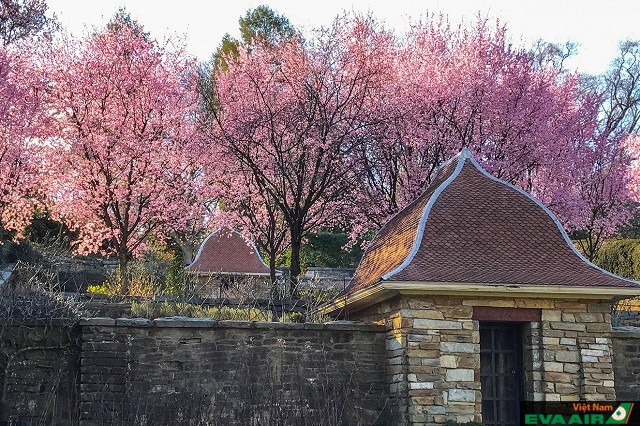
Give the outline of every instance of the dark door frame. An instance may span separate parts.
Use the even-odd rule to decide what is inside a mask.
[[[480,378],[481,384],[483,424],[487,426],[516,426],[520,424],[520,401],[524,401],[525,393],[524,343],[524,330],[525,322],[517,321],[480,321]],[[487,410],[491,410],[491,415],[487,415]],[[491,360],[487,368],[487,359]],[[492,389],[487,389],[488,385]]]

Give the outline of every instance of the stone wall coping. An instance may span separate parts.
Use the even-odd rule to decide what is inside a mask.
[[[53,326],[68,327],[70,328],[76,325],[77,321],[76,319],[68,318],[55,318],[49,319],[27,318],[23,319],[19,318],[0,318],[0,324],[7,326],[32,327],[49,327]]]
[[[80,320],[80,326],[104,326],[127,327],[136,327],[143,328],[147,327],[166,328],[228,328],[261,329],[302,330],[323,330],[346,331],[375,332],[385,332],[385,325],[368,324],[352,321],[334,321],[323,323],[289,323],[254,321],[214,320],[207,318],[197,318],[174,316],[172,317],[163,317],[152,320],[144,318],[116,318],[118,319],[100,317],[92,318],[85,318]]]
[[[620,327],[616,327],[612,329],[612,337],[623,338],[636,338],[640,339],[640,327],[628,326],[622,326]]]

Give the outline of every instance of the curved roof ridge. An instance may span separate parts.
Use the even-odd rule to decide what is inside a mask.
[[[196,254],[196,255],[192,261],[187,267],[188,269],[192,266],[198,261],[201,256],[203,249],[211,238],[224,229],[230,229],[225,226],[223,226],[219,228],[210,233],[203,241],[200,245]]]
[[[445,181],[441,183],[430,197],[424,208],[420,218],[417,232],[410,252],[400,265],[395,268],[381,277],[382,280],[388,280],[398,273],[405,269],[411,262],[417,253],[420,247],[424,233],[425,228],[431,209],[441,194],[459,174],[462,169],[467,158],[472,158],[470,151],[465,147],[460,153],[445,162],[438,168],[438,172],[443,169],[446,165],[457,161],[456,167],[449,177]]]
[[[433,194],[429,194],[430,190],[435,182],[437,182],[441,174],[445,176],[449,171],[444,170],[446,167],[457,160],[461,156],[462,152],[459,153],[443,162],[436,168],[435,174],[430,185],[425,188],[420,195],[419,195],[405,206],[388,217],[380,227],[372,239],[368,243],[364,250],[363,254],[358,263],[355,271],[361,271],[367,262],[369,257],[377,248],[375,244],[377,240],[388,226],[393,226],[393,222],[396,220],[401,220],[407,209],[409,209],[413,206],[418,205],[422,202],[425,196],[431,197]],[[359,279],[355,274],[350,283],[343,292],[349,291],[350,286]],[[378,275],[375,281],[379,281],[382,279],[382,275]],[[396,269],[393,266],[391,270]]]
[[[525,190],[511,183],[501,179],[493,175],[483,168],[471,154],[467,157],[471,164],[480,172],[487,177],[495,181],[511,188],[528,198],[544,211],[554,222],[563,238],[572,251],[585,263],[589,266],[611,277],[624,280],[636,284],[640,285],[640,282],[635,280],[620,276],[597,266],[587,259],[575,246],[558,218],[550,209],[534,196]]]
[[[189,269],[197,263],[202,255],[203,251],[210,239],[214,237],[220,233],[224,231],[234,234],[241,238],[254,253],[256,257],[263,266],[269,270],[271,269],[264,261],[260,255],[260,253],[255,243],[241,233],[229,227],[229,226],[224,225],[211,232],[203,241],[200,245],[197,253],[193,260],[186,268]]]

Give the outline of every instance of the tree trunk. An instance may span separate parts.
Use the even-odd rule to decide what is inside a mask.
[[[276,257],[274,252],[269,253],[269,267],[270,271],[271,293],[271,299],[277,298],[277,288],[276,265]]]
[[[127,295],[129,291],[129,286],[130,282],[128,272],[128,257],[126,251],[120,249],[118,253],[119,267],[120,291],[120,295]]]
[[[300,258],[301,244],[301,236],[295,235],[292,231],[291,246],[291,259],[289,283],[290,288],[289,289],[290,297],[294,297],[297,293],[298,282],[298,278],[301,272]]]
[[[184,265],[188,265],[192,263],[194,259],[195,246],[191,244],[187,243],[180,243],[180,247],[183,255],[183,261]]]

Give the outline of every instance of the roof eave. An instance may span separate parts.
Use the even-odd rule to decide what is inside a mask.
[[[357,291],[341,295],[315,309],[316,313],[333,316],[342,316],[347,312],[354,312],[368,307],[397,295],[399,291],[387,289],[383,284],[378,284]]]
[[[581,286],[541,284],[537,285],[508,283],[496,284],[477,283],[402,281],[388,281],[380,284],[388,289],[397,291],[403,294],[457,295],[466,296],[470,294],[485,297],[489,296],[506,297],[530,297],[544,299],[608,299],[612,300],[625,297],[640,296],[640,287],[622,286],[618,287],[608,286]]]
[[[355,312],[399,294],[410,295],[417,295],[470,296],[474,298],[484,298],[491,297],[496,298],[523,297],[540,299],[607,300],[612,301],[635,296],[640,296],[640,287],[571,286],[549,285],[493,284],[449,282],[399,281],[382,281],[370,287],[340,296],[330,302],[319,307],[317,312],[328,315],[340,315],[348,311]]]
[[[239,272],[217,271],[201,271],[186,269],[189,273],[202,276],[270,276],[270,272]]]

